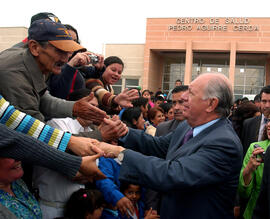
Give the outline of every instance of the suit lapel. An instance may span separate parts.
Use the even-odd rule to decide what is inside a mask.
[[[256,134],[256,140],[257,142],[259,137],[259,133],[261,122],[262,116],[258,116],[258,118],[256,118],[255,128]]]
[[[167,156],[167,159],[173,160],[174,159],[182,156],[191,154],[195,152],[203,145],[201,141],[213,130],[220,126],[220,125],[224,124],[224,119],[220,119],[220,120],[209,127],[205,129],[197,135],[191,139],[183,145],[179,147],[180,143],[184,136],[187,130],[186,130],[182,136],[178,145],[178,147],[175,146],[176,151],[175,149],[171,154],[170,152],[170,157]],[[189,129],[188,127],[187,129]]]
[[[180,143],[181,143],[187,131],[191,128],[186,121],[185,121],[180,124],[179,125],[175,130],[173,134],[173,136],[171,140],[170,145],[168,149],[168,153],[167,154],[166,159],[171,159],[171,157],[173,157],[175,153],[178,149],[180,147]]]

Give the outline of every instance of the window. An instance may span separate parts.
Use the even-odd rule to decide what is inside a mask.
[[[116,94],[116,95],[122,92],[123,88],[122,90],[123,86],[125,88],[134,88],[139,86],[139,79],[127,79],[123,78],[121,79],[116,83],[112,86],[114,90],[114,94]]]
[[[254,95],[258,94],[263,86],[265,86],[265,71],[266,55],[264,54],[237,54],[236,59],[235,74],[234,93],[236,98],[242,98],[243,95]]]
[[[229,76],[229,72],[230,54],[228,53],[217,53],[195,52],[193,55],[192,77],[193,81],[199,74],[204,73],[221,73],[228,77]]]
[[[122,89],[122,79],[119,80],[119,81],[112,86],[114,90],[114,94],[116,95],[120,93],[121,93]]]
[[[163,52],[162,54],[164,57],[164,64],[163,79],[162,88],[163,92],[167,93],[172,89],[175,87],[175,81],[180,79],[183,83],[184,79],[185,69],[185,53],[179,52]]]
[[[125,79],[125,88],[133,88],[138,87],[139,83],[139,79]]]

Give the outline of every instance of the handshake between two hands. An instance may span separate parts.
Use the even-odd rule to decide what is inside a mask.
[[[86,156],[82,157],[82,162],[78,173],[77,173],[75,178],[79,179],[83,178],[91,182],[95,180],[105,179],[106,177],[98,168],[96,164],[96,159],[97,159],[102,156],[107,157],[114,158],[118,156],[120,152],[126,149],[120,146],[117,146],[103,142],[100,142],[94,139],[91,139],[91,146],[90,146],[92,153],[97,153],[95,154],[90,156]]]
[[[101,155],[102,156],[110,158],[116,158],[119,154],[119,153],[125,149],[124,147],[110,144],[109,143],[101,142],[97,140],[93,139],[91,139],[91,150],[96,153]]]

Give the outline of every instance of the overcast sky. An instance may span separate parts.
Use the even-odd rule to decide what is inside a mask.
[[[103,44],[114,43],[145,43],[146,18],[167,17],[270,17],[270,0],[259,0],[255,1],[247,0],[204,0],[200,1],[196,0],[138,0],[134,1],[126,0],[42,0],[2,0],[0,8],[0,27],[22,26],[29,27],[31,16],[40,12],[51,12],[58,16],[62,23],[66,24],[70,24],[77,29],[83,45],[90,51],[102,53]]]

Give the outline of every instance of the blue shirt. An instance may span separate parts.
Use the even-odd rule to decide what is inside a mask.
[[[202,125],[198,126],[193,129],[193,137],[194,137],[204,130],[205,129],[209,127],[221,119],[219,118],[217,119],[216,119]]]

